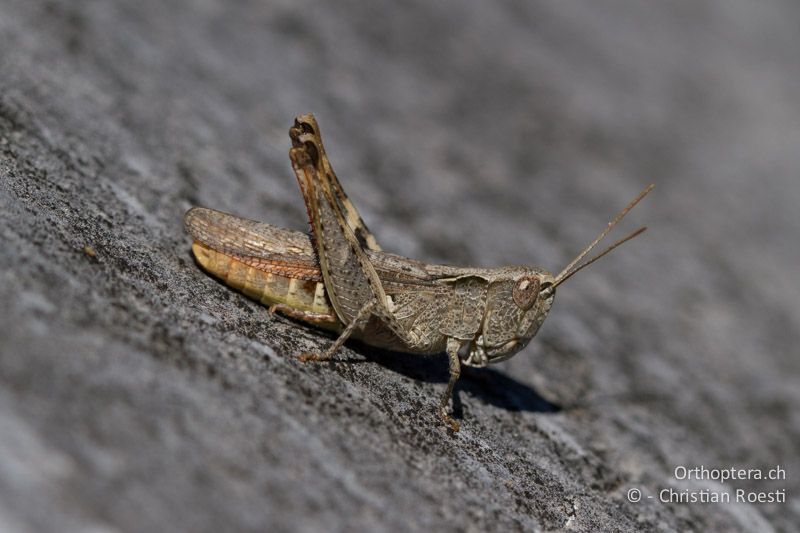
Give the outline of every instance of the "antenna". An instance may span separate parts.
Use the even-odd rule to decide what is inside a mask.
[[[573,275],[601,258],[622,244],[644,232],[647,228],[643,227],[624,238],[616,242],[591,259],[579,265],[578,264],[613,228],[628,212],[652,190],[656,185],[650,184],[641,192],[621,211],[610,221],[605,229],[574,259],[556,276],[553,286],[554,288],[565,281]]]

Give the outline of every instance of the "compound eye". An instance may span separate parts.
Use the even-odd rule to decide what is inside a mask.
[[[537,299],[540,288],[540,283],[538,277],[524,277],[517,282],[513,289],[512,294],[515,303],[522,309],[527,311],[533,306]]]

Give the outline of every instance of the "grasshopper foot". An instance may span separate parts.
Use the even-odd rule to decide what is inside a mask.
[[[460,428],[460,423],[452,418],[451,416],[447,414],[446,409],[447,408],[441,407],[439,409],[439,415],[443,422],[454,432],[458,432]]]
[[[297,358],[300,362],[305,363],[311,361],[325,361],[330,360],[330,357],[326,357],[326,354],[312,353],[302,353],[297,356]]]

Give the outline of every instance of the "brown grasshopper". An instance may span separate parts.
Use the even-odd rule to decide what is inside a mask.
[[[524,348],[540,327],[551,308],[557,287],[571,276],[646,229],[642,228],[613,244],[590,260],[579,263],[654,186],[648,186],[610,222],[603,232],[556,276],[541,268],[530,266],[508,266],[488,269],[427,264],[383,251],[338,182],[325,152],[316,120],[310,113],[297,118],[289,133],[292,143],[290,158],[310,217],[311,235],[249,220],[207,208],[194,207],[185,214],[185,227],[194,240],[192,250],[201,267],[234,288],[287,316],[338,333],[338,338],[324,353],[299,355],[302,361],[328,361],[350,336],[375,347],[416,354],[448,353],[450,378],[438,408],[441,418],[456,432],[459,426],[446,412],[462,364],[479,368],[506,359]]]

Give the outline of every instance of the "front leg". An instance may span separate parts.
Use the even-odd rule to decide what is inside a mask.
[[[460,426],[459,422],[455,420],[446,412],[452,396],[455,384],[460,376],[460,360],[458,354],[461,344],[457,339],[452,338],[448,338],[446,350],[449,360],[449,372],[450,374],[448,384],[445,392],[441,398],[439,409],[439,414],[443,421],[455,432],[459,431]]]
[[[327,361],[331,359],[336,352],[346,341],[357,327],[361,327],[366,323],[370,316],[375,305],[374,300],[371,300],[360,309],[354,319],[347,326],[332,345],[324,353],[311,353],[298,355],[298,359],[302,362],[313,361]]]

